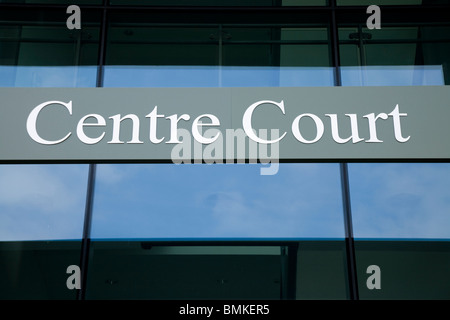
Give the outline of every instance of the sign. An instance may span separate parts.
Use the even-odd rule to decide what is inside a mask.
[[[0,162],[32,161],[92,162],[113,161],[127,161],[134,162],[161,161],[188,162],[192,161],[219,162],[277,159],[285,161],[432,160],[450,160],[450,86],[425,86],[421,87],[339,87],[289,88],[281,87],[259,88],[0,88]]]

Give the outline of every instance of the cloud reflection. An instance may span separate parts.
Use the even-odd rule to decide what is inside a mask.
[[[260,165],[242,164],[184,165],[162,164],[155,165],[137,164],[117,164],[98,167],[99,177],[112,170],[118,172],[131,170],[133,174],[123,175],[119,183],[112,186],[110,181],[103,179],[98,181],[94,209],[93,238],[237,238],[266,237],[273,238],[324,237],[343,237],[344,233],[338,168],[338,164],[281,164],[278,174],[271,176],[263,176],[259,174]]]
[[[450,164],[445,163],[435,164],[418,163],[414,164],[396,163],[392,164],[353,164],[349,165],[353,220],[355,237],[362,238],[450,238]]]
[[[81,239],[84,214],[87,180],[87,165],[1,165],[0,170],[0,241],[23,240],[77,239]]]

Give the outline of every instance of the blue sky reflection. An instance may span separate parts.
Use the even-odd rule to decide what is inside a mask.
[[[228,66],[105,66],[104,87],[305,87],[334,86],[334,68],[330,67],[250,67]],[[97,66],[0,66],[0,87],[96,87]],[[387,66],[341,67],[342,80],[343,86],[394,86],[429,85],[445,85],[442,66]]]
[[[450,239],[450,163],[421,163],[409,164],[405,163],[383,164],[349,164],[349,170],[354,234],[356,238],[415,238]]]
[[[441,85],[445,85],[444,74],[443,69],[441,65],[418,65],[416,66],[361,66],[341,67],[342,82],[343,86],[418,86]]]
[[[221,66],[105,66],[105,87],[266,87],[327,86],[334,86],[334,68],[326,67],[255,67]]]
[[[39,240],[81,239],[83,227],[87,180],[88,165],[0,165],[0,241]]]
[[[280,164],[280,171],[274,176],[260,176],[260,165],[253,164],[195,164],[189,165],[159,164],[155,165],[143,164],[101,164],[98,169],[92,230],[92,238],[265,238],[285,238],[318,237],[335,238],[344,236],[339,174],[338,164]]]
[[[96,87],[97,66],[0,66],[0,87]]]

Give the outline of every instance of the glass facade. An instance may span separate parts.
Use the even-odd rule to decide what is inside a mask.
[[[179,165],[165,162],[137,163],[44,163],[2,162],[0,168],[0,299],[292,299],[450,299],[450,166],[447,158],[439,162],[419,162],[412,160],[408,163],[281,162],[275,175],[259,175],[268,164],[238,163],[217,164],[195,163]],[[347,86],[450,86],[450,7],[448,1],[308,1],[304,0],[222,1],[50,1],[0,1],[0,87],[169,87],[322,87]],[[81,9],[81,30],[69,29],[66,24],[68,4],[78,4]],[[371,4],[381,5],[381,29],[368,29],[366,7]],[[69,290],[67,267],[81,266],[81,290]]]

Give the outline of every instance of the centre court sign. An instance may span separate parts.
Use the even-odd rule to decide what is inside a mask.
[[[282,161],[437,160],[450,159],[450,88],[446,86],[426,86],[422,87],[336,87],[292,88],[283,87],[251,88],[0,88],[0,162],[30,161],[92,162],[111,161],[124,161],[137,162],[174,160],[174,152],[185,162],[194,161],[233,162],[237,160],[264,160],[277,158]]]

